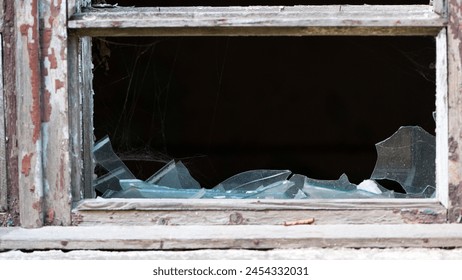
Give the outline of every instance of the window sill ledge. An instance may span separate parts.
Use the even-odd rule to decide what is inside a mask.
[[[405,224],[401,225],[312,225],[290,226],[243,225],[225,226],[99,226],[77,227],[44,227],[35,229],[15,228],[0,228],[0,250],[20,249],[31,250],[37,249],[92,250],[104,249],[119,250],[157,250],[222,249],[281,249],[319,247],[350,247],[358,248],[363,247],[376,248],[399,247],[462,247],[462,224],[433,224],[429,225],[415,224]]]

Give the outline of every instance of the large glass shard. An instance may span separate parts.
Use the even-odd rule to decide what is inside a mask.
[[[156,185],[139,180],[135,179],[129,180],[120,180],[120,184],[123,190],[112,195],[112,197],[123,197],[127,198],[132,197],[155,198],[183,198],[181,199],[201,198],[205,193],[205,189],[182,189]]]
[[[238,191],[240,192],[253,191],[262,186],[264,187],[272,184],[278,182],[286,180],[290,175],[292,171],[286,170],[250,170],[238,174],[231,177],[222,182],[213,188],[216,189],[223,189],[226,191]]]
[[[167,186],[172,188],[187,189],[200,189],[201,187],[199,183],[193,178],[184,164],[180,161],[176,163],[173,159],[163,167],[152,176],[145,181],[156,185]]]
[[[429,186],[435,187],[435,137],[418,126],[403,126],[389,138],[376,144],[378,158],[370,179],[386,179],[395,181],[401,184],[407,194],[421,194]]]
[[[107,190],[120,190],[120,186],[118,182],[121,179],[135,179],[135,177],[132,173],[119,157],[115,153],[112,148],[108,135],[95,144],[92,150],[95,160],[97,164],[105,169],[108,173],[104,175],[97,179],[93,182],[95,189],[104,194]]]

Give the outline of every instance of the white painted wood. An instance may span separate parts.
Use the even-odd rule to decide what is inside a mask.
[[[15,1],[15,20],[16,58],[15,62],[16,68],[15,82],[17,109],[17,124],[18,174],[13,174],[18,176],[19,190],[20,217],[21,227],[41,227],[44,222],[44,206],[43,199],[44,195],[43,180],[41,123],[41,85],[40,54],[39,17],[38,12],[39,0]]]
[[[306,225],[287,227],[282,225],[278,226],[242,226],[238,225],[228,226],[103,226],[81,227],[44,227],[36,229],[12,228],[0,228],[0,250],[19,249],[62,249],[69,250],[78,249],[82,250],[97,249],[119,250],[126,249],[140,250],[209,249],[278,249],[320,247],[363,247],[378,248],[401,247],[462,247],[462,224],[424,225],[340,225]]]
[[[0,212],[6,211],[7,207],[7,177],[8,175],[6,165],[6,149],[5,118],[5,114],[3,80],[3,62],[0,58]],[[2,57],[3,51],[3,39],[0,33],[0,57]],[[0,0],[0,6],[4,5],[1,0]]]
[[[448,98],[447,51],[447,41],[446,28],[441,30],[441,31],[436,38],[436,61],[435,65],[436,69],[436,172],[436,197],[445,207],[449,207],[449,181],[448,156],[449,152],[448,143],[448,106],[447,102]]]
[[[388,34],[432,34],[436,35],[439,29],[444,26],[447,19],[433,11],[433,7],[428,5],[411,5],[393,6],[365,5],[361,6],[347,5],[331,5],[329,6],[259,6],[243,7],[160,7],[134,8],[88,9],[71,17],[68,27],[78,33],[94,36],[117,36],[124,35],[128,36],[143,35],[210,35],[225,34],[232,35],[307,35],[352,34],[365,35]]]

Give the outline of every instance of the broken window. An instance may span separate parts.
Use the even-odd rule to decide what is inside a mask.
[[[93,184],[99,195],[105,197],[188,198],[268,198],[294,199],[319,198],[370,198],[433,197],[435,188],[435,124],[432,114],[435,102],[435,43],[432,37],[157,37],[94,38],[95,135],[99,141],[94,148],[98,177]],[[389,188],[389,181],[396,183]]]

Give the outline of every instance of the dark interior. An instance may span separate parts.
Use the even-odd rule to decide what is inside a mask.
[[[172,37],[150,38],[131,37],[127,38],[94,38],[94,126],[97,140],[108,134],[116,151],[140,179],[146,179],[170,159],[182,160],[192,174],[203,186],[211,187],[230,176],[251,169],[286,169],[318,179],[335,179],[345,172],[353,183],[358,183],[370,177],[376,161],[375,143],[388,138],[402,125],[418,125],[434,135],[435,125],[432,115],[435,105],[435,88],[434,75],[435,43],[433,37]]]

